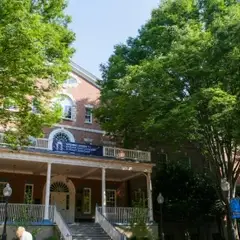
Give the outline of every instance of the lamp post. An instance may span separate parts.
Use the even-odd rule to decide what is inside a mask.
[[[12,188],[11,188],[9,183],[7,183],[5,188],[3,190],[3,195],[5,198],[5,217],[3,231],[2,236],[2,240],[7,240],[6,225],[8,217],[7,209],[9,197],[11,196],[12,192]]]
[[[165,239],[163,229],[163,217],[162,206],[164,202],[164,198],[160,192],[157,198],[157,201],[160,206],[160,216],[161,214],[160,218],[161,216],[160,229],[160,239],[163,240]]]

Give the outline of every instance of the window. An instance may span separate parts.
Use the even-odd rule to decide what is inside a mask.
[[[106,191],[106,206],[109,207],[116,207],[116,190],[112,190],[108,189]]]
[[[84,214],[90,214],[91,212],[91,189],[89,188],[84,188],[83,191],[83,210]]]
[[[25,184],[24,195],[24,203],[28,204],[32,204],[33,202],[33,191],[34,185],[32,184]]]
[[[73,78],[75,77],[71,77],[65,81],[63,85],[65,87],[73,87],[77,86],[78,82],[77,79]]]
[[[71,98],[67,96],[63,95],[59,97],[54,101],[58,103],[59,103],[62,108],[63,114],[63,119],[72,120],[73,120],[74,117],[73,116],[74,104]]]
[[[3,194],[3,190],[6,186],[7,183],[5,182],[0,182],[0,203],[4,203],[5,201]]]
[[[60,133],[56,133],[53,138],[53,144],[55,144],[54,149],[55,147],[56,151],[62,151],[63,149],[63,143],[68,142],[70,142],[70,140],[68,136],[68,135],[63,132],[58,132]]]
[[[88,107],[86,107],[85,110],[85,123],[92,123],[92,108]]]

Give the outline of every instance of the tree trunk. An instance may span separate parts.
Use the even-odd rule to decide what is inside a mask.
[[[234,219],[232,219],[230,207],[228,204],[227,209],[227,228],[228,240],[239,240],[238,232],[237,227],[236,220]]]

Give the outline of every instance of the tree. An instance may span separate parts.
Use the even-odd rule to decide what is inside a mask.
[[[5,141],[14,145],[25,145],[29,143],[28,138],[30,136],[36,137],[40,135],[44,126],[48,126],[58,121],[61,113],[59,107],[50,106],[51,95],[56,92],[61,84],[67,77],[70,67],[70,58],[74,51],[71,45],[74,39],[74,35],[67,27],[71,19],[63,12],[67,5],[65,0],[1,0],[0,3],[0,94],[0,124],[5,132]]]
[[[113,55],[109,58],[109,62],[103,67],[103,74],[101,104],[95,113],[103,128],[111,134],[122,139],[125,146],[132,147],[143,141],[146,146],[156,147],[162,142],[170,142],[180,146],[189,141],[197,147],[209,162],[217,184],[216,190],[219,196],[224,203],[228,221],[228,233],[229,239],[235,239],[237,234],[235,223],[232,219],[229,203],[231,198],[235,197],[236,184],[240,171],[238,158],[240,142],[240,114],[239,89],[240,31],[240,5],[237,1],[209,0],[194,1],[190,0],[166,0],[158,8],[154,10],[148,23],[142,27],[137,37],[126,44],[117,46]],[[229,197],[222,193],[220,186],[221,178],[226,178],[230,185]]]
[[[208,220],[214,219],[216,212],[214,212],[216,202],[218,198],[214,187],[214,183],[207,173],[198,173],[185,166],[179,161],[172,161],[165,165],[156,172],[153,183],[153,199],[156,199],[160,191],[165,198],[164,207],[164,219],[169,221],[180,222],[185,222],[185,231],[187,232],[189,228],[193,226],[197,227]],[[158,213],[159,205],[155,200],[155,213]]]

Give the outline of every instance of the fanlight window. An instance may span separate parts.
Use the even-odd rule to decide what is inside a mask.
[[[51,185],[50,190],[52,192],[63,192],[68,193],[69,191],[68,187],[65,183],[61,182],[55,182]]]
[[[78,80],[72,77],[68,79],[64,82],[64,85],[71,85],[69,86],[73,85],[77,85],[78,82],[76,81]]]
[[[63,132],[58,132],[60,133],[56,133],[54,136],[54,141],[57,142],[70,142],[70,140],[68,136],[68,135]]]
[[[53,144],[55,144],[55,149],[58,151],[62,151],[63,149],[63,143],[68,142],[70,142],[70,140],[67,134],[63,133],[64,132],[60,132],[56,134],[55,133],[53,140]]]

